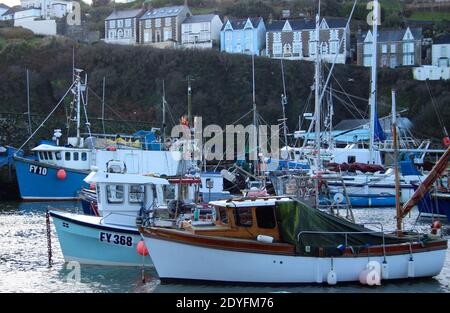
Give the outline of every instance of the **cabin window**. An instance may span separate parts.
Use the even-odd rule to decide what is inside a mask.
[[[41,160],[44,160],[44,157],[42,152],[38,152],[39,156],[40,161]]]
[[[348,162],[346,163],[352,164],[350,163],[355,163],[356,161],[356,156],[348,156]]]
[[[83,161],[87,161],[87,153],[86,152],[82,152],[81,155],[81,160]]]
[[[73,159],[74,161],[78,161],[79,159],[79,153],[78,152],[74,152],[73,155]]]
[[[70,152],[65,152],[65,159],[66,161],[70,161],[71,160],[71,156]]]
[[[276,224],[273,207],[257,207],[256,210],[256,216],[257,224],[259,228],[270,229],[276,228]]]
[[[228,224],[228,218],[227,211],[225,207],[218,207],[217,214],[218,212],[218,221],[219,221],[224,224]]]
[[[235,220],[236,226],[251,227],[252,225],[252,209],[250,208],[238,208],[234,210],[235,212]]]
[[[53,160],[53,153],[52,152],[48,152],[48,154],[49,160]]]
[[[45,150],[43,153],[44,155],[44,159],[46,160],[50,159],[48,158],[48,154]]]
[[[101,188],[99,184],[96,184],[96,189],[97,199],[97,203],[100,204],[101,202]]]
[[[130,186],[129,195],[129,202],[132,203],[140,203],[144,202],[145,198],[145,186],[143,185],[132,185]]]
[[[57,151],[59,152],[55,152],[55,156],[56,160],[61,160],[61,152]]]
[[[173,185],[165,185],[164,187],[163,185],[164,199],[169,200],[175,199],[175,186]]]
[[[124,197],[124,186],[122,185],[108,185],[106,186],[107,192],[107,198],[109,203],[123,203]]]

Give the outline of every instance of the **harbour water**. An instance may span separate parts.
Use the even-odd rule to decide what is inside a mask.
[[[53,267],[48,267],[48,255],[46,230],[45,211],[48,206],[62,208],[75,211],[80,210],[80,204],[76,202],[46,203],[34,203],[0,202],[0,292],[147,292],[189,292],[198,293],[217,292],[221,293],[282,292],[418,292],[450,292],[450,255],[448,251],[445,265],[441,273],[434,278],[386,283],[377,287],[364,287],[358,284],[347,284],[333,287],[312,285],[284,286],[250,286],[218,284],[211,285],[191,284],[160,284],[155,268],[145,268],[145,283],[142,282],[142,272],[140,268],[122,268],[91,266],[81,266],[79,280],[75,274],[72,264],[65,264],[55,231],[52,224],[52,253]],[[391,208],[383,209],[373,209],[354,209],[355,219],[360,222],[382,223],[385,229],[395,229],[395,209]],[[410,217],[405,218],[405,228],[410,229],[429,230],[430,222],[416,221],[418,213],[414,210]]]

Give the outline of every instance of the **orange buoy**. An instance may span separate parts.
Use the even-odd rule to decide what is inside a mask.
[[[137,245],[136,249],[139,255],[143,256],[147,256],[149,253],[149,252],[143,240],[140,240]]]
[[[67,174],[65,170],[63,169],[59,169],[57,172],[57,178],[60,180],[64,180],[67,176]]]

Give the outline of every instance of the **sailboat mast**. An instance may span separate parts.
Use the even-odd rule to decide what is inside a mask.
[[[163,79],[162,84],[163,93],[162,102],[162,133],[163,143],[165,143],[166,135],[166,108],[165,89],[165,82]]]
[[[77,126],[77,145],[80,145],[81,141],[80,129],[81,109],[80,105],[81,101],[81,81],[80,74],[79,72],[76,78],[77,82],[77,116],[76,120]]]
[[[393,133],[394,153],[394,160],[395,182],[396,208],[397,232],[400,234],[402,230],[402,219],[401,215],[400,194],[400,181],[398,165],[398,150],[397,131],[396,108],[396,91],[392,89],[392,129]]]
[[[373,25],[372,54],[371,77],[371,86],[370,109],[370,140],[369,144],[370,158],[370,163],[375,163],[374,141],[375,131],[376,108],[377,100],[377,63],[378,53],[377,44],[378,38],[379,8],[379,4],[378,0],[374,0],[373,3]]]
[[[256,103],[255,82],[255,69],[254,54],[252,54],[252,90],[253,112],[253,117],[254,133],[253,131],[254,140],[253,142],[256,148],[256,150],[254,156],[254,173],[257,177],[258,173],[258,133],[257,118]]]
[[[320,64],[321,60],[320,51],[320,33],[319,35],[320,27],[320,0],[319,5],[318,12],[316,16],[316,27],[315,36],[316,44],[315,75],[315,133],[315,147],[317,151],[318,155],[318,169],[320,170],[321,166],[320,155],[320,150],[321,146],[320,139],[321,126],[320,123],[321,115],[320,92]]]

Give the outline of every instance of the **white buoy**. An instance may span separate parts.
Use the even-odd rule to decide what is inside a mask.
[[[381,266],[381,275],[382,279],[388,279],[389,277],[389,266],[387,262],[385,261],[384,261]]]
[[[330,270],[330,271],[327,276],[327,283],[330,285],[336,285],[337,283],[337,274],[334,270]]]
[[[412,278],[415,277],[414,262],[415,261],[411,258],[408,262],[408,277]]]

